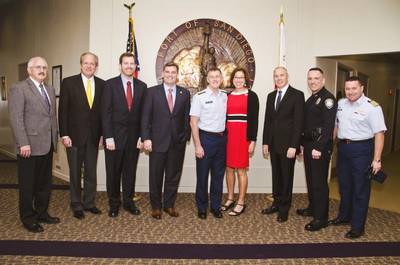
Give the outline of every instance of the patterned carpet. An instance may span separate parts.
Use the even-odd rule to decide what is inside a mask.
[[[318,232],[306,232],[303,227],[310,219],[295,215],[294,209],[306,206],[306,194],[294,194],[293,203],[288,222],[279,225],[276,220],[276,215],[262,216],[259,211],[266,206],[265,194],[248,194],[246,212],[238,217],[231,217],[225,214],[223,219],[216,219],[210,216],[205,220],[197,219],[194,198],[194,194],[179,194],[176,206],[181,215],[175,219],[164,214],[162,220],[156,220],[150,217],[150,209],[148,194],[142,194],[143,199],[136,203],[142,211],[141,216],[133,216],[122,210],[117,218],[113,219],[108,217],[107,197],[105,192],[98,192],[97,205],[104,212],[99,217],[88,213],[83,221],[73,218],[69,206],[69,192],[65,190],[53,189],[49,214],[61,217],[61,223],[56,225],[44,225],[46,232],[38,234],[29,233],[22,226],[18,217],[18,190],[14,188],[1,188],[0,193],[0,243],[9,240],[24,240],[20,242],[51,241],[55,243],[45,251],[57,253],[57,242],[71,243],[71,248],[74,242],[138,243],[147,244],[182,244],[186,247],[197,247],[193,244],[206,244],[211,257],[213,253],[213,244],[230,245],[263,245],[269,247],[275,244],[283,244],[284,249],[288,249],[288,255],[267,259],[259,259],[255,256],[244,259],[207,259],[207,254],[201,258],[170,259],[148,258],[128,259],[116,254],[114,258],[96,258],[62,255],[54,256],[29,254],[0,256],[0,264],[351,264],[400,264],[400,251],[396,252],[389,256],[371,255],[367,247],[363,253],[354,252],[354,257],[344,257],[340,255],[332,258],[321,258],[312,250],[319,251],[317,246],[307,253],[289,252],[298,250],[297,246],[313,243],[318,246],[322,243],[337,243],[342,247],[347,247],[350,254],[353,247],[360,249],[368,246],[367,242],[393,243],[400,250],[400,214],[371,208],[368,217],[365,236],[356,240],[345,239],[344,235],[349,227],[329,227]],[[16,184],[15,163],[0,163],[0,184]],[[336,217],[338,202],[333,199],[330,204],[330,217]],[[232,257],[246,256],[246,253],[232,253]],[[67,183],[55,179],[56,184],[62,185]],[[290,258],[305,256],[311,258]],[[84,246],[80,251],[85,254]]]

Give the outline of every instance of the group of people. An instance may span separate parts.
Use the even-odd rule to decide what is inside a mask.
[[[208,207],[215,218],[222,218],[224,210],[231,216],[240,216],[246,209],[245,199],[248,183],[247,169],[255,148],[258,130],[259,100],[257,95],[249,86],[249,76],[245,68],[235,68],[230,77],[231,93],[222,89],[223,77],[219,68],[212,67],[206,72],[207,88],[195,94],[191,100],[189,91],[177,85],[179,67],[171,61],[163,66],[163,84],[147,88],[146,84],[133,76],[136,68],[134,54],[124,53],[119,57],[120,75],[105,81],[95,76],[98,65],[98,57],[89,51],[80,56],[80,74],[64,78],[61,85],[58,114],[59,134],[66,149],[70,173],[70,206],[75,218],[84,219],[86,213],[101,214],[95,203],[97,180],[97,157],[100,144],[105,146],[106,179],[109,208],[108,215],[113,218],[118,216],[121,204],[126,211],[134,215],[141,213],[134,201],[136,170],[140,150],[149,152],[149,189],[152,218],[161,219],[163,211],[171,217],[178,217],[179,213],[174,206],[182,172],[186,146],[192,135],[195,150],[197,179],[195,199],[199,218],[206,219]],[[337,103],[335,98],[324,86],[325,80],[321,68],[309,68],[307,79],[312,95],[305,103],[303,93],[289,85],[288,71],[283,67],[276,67],[273,74],[276,89],[267,96],[262,146],[264,158],[270,158],[272,169],[273,203],[261,211],[262,215],[278,213],[277,222],[287,222],[291,205],[295,161],[297,155],[303,155],[307,182],[309,205],[296,211],[298,215],[314,217],[304,228],[309,231],[317,231],[329,225],[352,225],[345,237],[356,238],[363,235],[369,200],[370,180],[365,177],[365,169],[371,166],[374,174],[380,170],[385,126],[382,111],[378,104],[363,95],[363,87],[358,77],[350,77],[345,84],[346,98]],[[20,218],[27,231],[43,232],[42,223],[53,224],[61,220],[48,214],[52,174],[52,155],[57,146],[58,133],[55,90],[45,83],[48,67],[44,58],[34,57],[28,61],[28,78],[11,86],[9,101],[9,112],[17,149]],[[339,139],[337,164],[341,198],[339,213],[336,219],[328,221],[329,196],[328,173],[334,137]],[[228,193],[226,201],[222,202],[224,174]],[[236,179],[239,187],[237,201],[234,194]],[[83,195],[81,184],[83,173]]]

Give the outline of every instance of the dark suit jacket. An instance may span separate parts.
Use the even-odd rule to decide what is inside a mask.
[[[105,89],[103,94],[102,107],[102,115],[103,135],[104,139],[113,138],[117,149],[123,149],[129,140],[132,145],[132,148],[136,148],[137,140],[140,136],[140,127],[142,107],[145,94],[148,86],[143,82],[134,78],[133,83],[133,87],[134,91],[133,96],[133,107],[129,112],[121,76],[117,76],[106,81]]]
[[[269,94],[267,99],[263,135],[263,145],[268,145],[273,148],[275,152],[285,155],[289,147],[292,147],[298,149],[300,144],[302,129],[303,131],[304,103],[304,93],[290,86],[289,86],[283,98],[277,111],[275,109],[275,98],[277,93],[277,89]]]
[[[186,142],[190,137],[190,119],[189,115],[190,109],[190,94],[188,90],[182,87],[176,86],[176,95],[174,107],[172,113],[170,112],[163,84],[149,88],[144,103],[142,116],[141,131],[142,141],[150,139],[152,142],[152,149],[156,152],[166,152],[171,144],[182,143]]]
[[[60,137],[67,136],[71,138],[73,146],[83,146],[87,141],[88,136],[90,131],[93,143],[97,145],[102,134],[101,127],[101,110],[102,96],[105,84],[104,80],[94,77],[95,87],[95,94],[93,102],[92,109],[90,109],[86,94],[85,88],[80,74],[64,78],[61,86],[58,117],[59,117]]]
[[[40,156],[48,153],[52,144],[55,151],[57,147],[57,140],[58,130],[56,114],[56,110],[55,89],[46,84],[44,86],[49,96],[51,106],[50,113],[44,99],[38,89],[29,77],[25,80],[14,84],[11,88],[8,103],[11,126],[14,134],[17,151],[18,155],[21,147],[30,144],[32,156]]]

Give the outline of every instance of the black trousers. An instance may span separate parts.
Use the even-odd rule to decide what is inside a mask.
[[[180,143],[176,144],[172,144],[167,152],[150,152],[149,169],[149,177],[150,199],[151,206],[153,209],[170,208],[174,207],[177,196],[178,187],[182,173],[183,164],[186,146],[186,143]],[[162,193],[163,183],[164,185],[164,189],[163,200],[162,197]]]
[[[328,176],[330,157],[328,153],[323,153],[320,159],[313,159],[311,154],[312,148],[309,144],[305,143],[304,146],[304,161],[306,177],[309,203],[308,208],[312,209],[314,219],[322,220],[323,221],[327,221],[328,217],[329,205],[329,197]]]
[[[94,144],[89,137],[88,140],[84,146],[74,146],[67,148],[67,155],[70,172],[70,186],[71,208],[73,211],[91,208],[95,206],[95,200],[97,184],[97,168],[98,148],[98,144]],[[81,187],[82,165],[84,169],[83,203],[82,200]]]
[[[52,145],[47,155],[37,156],[31,156],[27,158],[24,158],[18,155],[17,158],[18,178],[19,184],[19,211],[21,222],[28,225],[30,224],[37,223],[37,219],[41,217],[46,218],[48,215],[47,209],[48,210],[52,181],[52,171],[53,149]]]
[[[127,144],[123,149],[114,150],[114,151],[105,150],[106,170],[106,183],[110,209],[117,209],[121,206],[120,189],[122,179],[122,198],[124,207],[128,207],[134,205],[133,198],[135,190],[136,171],[139,153],[139,149],[133,147]]]
[[[278,207],[280,214],[288,214],[291,204],[292,198],[293,182],[294,172],[295,158],[291,159],[287,158],[285,154],[280,154],[274,151],[275,150],[270,150],[270,154],[272,170],[272,174],[273,196],[274,200],[273,205]]]

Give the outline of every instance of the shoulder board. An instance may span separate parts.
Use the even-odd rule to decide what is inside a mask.
[[[379,103],[375,102],[377,101],[372,100],[368,100],[368,101],[371,105],[375,107],[379,106]]]
[[[207,91],[203,90],[199,92],[198,91],[197,95],[201,95],[205,93]]]
[[[221,89],[220,90],[221,92],[226,94],[230,93],[228,91]]]

